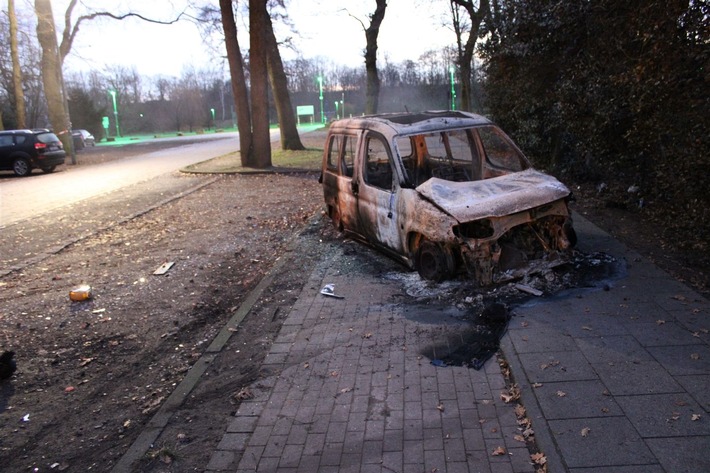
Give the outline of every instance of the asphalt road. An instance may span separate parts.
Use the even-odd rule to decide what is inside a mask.
[[[237,150],[239,146],[237,133],[224,133],[217,135],[201,135],[197,137],[184,137],[178,141],[171,139],[164,139],[165,149],[137,155],[128,158],[95,165],[66,166],[52,174],[43,174],[36,169],[29,178],[17,178],[12,175],[3,175],[0,179],[0,230],[12,224],[35,217],[60,208],[68,206],[173,172],[187,165],[213,158]]]

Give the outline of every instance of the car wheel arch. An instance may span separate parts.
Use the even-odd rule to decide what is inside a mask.
[[[450,245],[430,239],[421,233],[413,232],[408,235],[408,250],[411,267],[417,271],[423,279],[431,280],[439,282],[453,277],[456,273],[456,258]]]

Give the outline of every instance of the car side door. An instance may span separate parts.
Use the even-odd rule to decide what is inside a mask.
[[[329,215],[337,229],[359,233],[359,228],[357,212],[357,186],[354,180],[356,152],[358,144],[358,133],[354,132],[330,133],[326,146],[326,152],[322,180],[325,200]]]
[[[399,217],[397,204],[398,188],[395,168],[393,164],[392,151],[387,140],[383,136],[373,132],[366,132],[362,138],[358,156],[359,163],[358,168],[359,172],[357,186],[358,212],[362,234],[372,243],[384,247],[397,253],[401,253],[403,249],[402,241],[397,223]]]

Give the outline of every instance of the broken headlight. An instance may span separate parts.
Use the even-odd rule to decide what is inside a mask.
[[[461,224],[453,227],[453,231],[456,236],[464,238],[480,239],[489,238],[494,235],[494,229],[490,219],[483,219]]]

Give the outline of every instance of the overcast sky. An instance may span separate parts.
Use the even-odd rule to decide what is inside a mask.
[[[156,75],[179,76],[185,66],[191,65],[198,69],[213,68],[221,71],[224,52],[222,41],[213,41],[217,51],[207,48],[196,25],[186,20],[172,25],[156,25],[133,19],[120,21],[101,19],[82,23],[71,53],[67,59],[65,72],[93,69],[101,70],[106,65],[135,66],[141,75]],[[374,11],[375,0],[287,0],[288,14],[297,33],[292,33],[294,43],[304,58],[327,57],[336,64],[354,67],[363,64],[362,52],[365,44],[364,34],[360,23],[347,12],[367,23],[367,14]],[[415,60],[426,51],[453,44],[455,35],[442,24],[447,14],[448,0],[389,0],[379,39],[379,58],[384,60],[385,54],[393,63],[409,59]],[[79,0],[74,17],[86,10],[82,3],[96,10],[104,9],[117,13],[135,11],[149,17],[165,20],[173,19],[184,7],[188,0]],[[63,18],[68,0],[52,0],[58,34],[63,28]],[[30,0],[16,0],[18,7],[31,10],[34,2]],[[284,59],[294,59],[295,53],[283,50]],[[249,47],[246,36],[242,43],[242,48]],[[246,34],[246,27],[239,23],[238,27]],[[277,35],[283,36],[287,32],[283,31]]]

